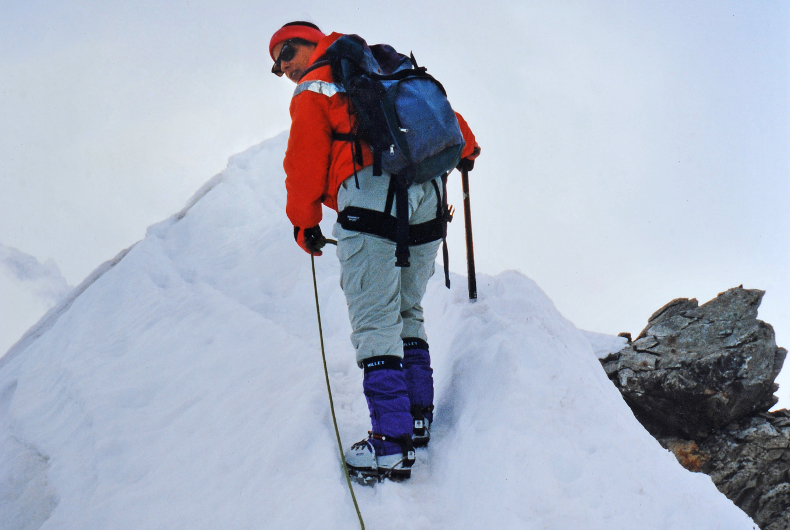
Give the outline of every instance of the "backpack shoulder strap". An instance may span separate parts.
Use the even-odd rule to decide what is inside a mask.
[[[310,72],[324,66],[330,66],[330,62],[325,55],[322,56],[311,65],[303,72],[303,76],[308,74]]]

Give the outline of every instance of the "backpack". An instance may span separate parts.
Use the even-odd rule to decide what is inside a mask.
[[[392,174],[395,187],[396,217],[395,235],[397,266],[409,266],[409,242],[416,244],[409,236],[407,188],[413,183],[423,183],[442,174],[446,184],[446,176],[460,161],[464,140],[456,117],[441,83],[430,75],[425,67],[419,67],[413,55],[406,57],[385,44],[369,46],[358,35],[344,35],[335,41],[320,59],[307,70],[329,64],[336,85],[350,98],[357,118],[357,130],[355,134],[333,134],[334,139],[350,141],[361,166],[360,138],[369,144],[373,154],[373,175],[380,176],[383,169]],[[446,207],[446,186],[442,211],[437,213],[437,220],[441,225],[439,237],[445,241],[444,253],[446,270],[446,223],[452,218]],[[446,282],[449,288],[449,278],[446,272]]]

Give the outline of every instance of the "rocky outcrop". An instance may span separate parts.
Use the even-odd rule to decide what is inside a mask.
[[[784,362],[786,350],[777,347],[771,326],[757,319],[757,311],[764,292],[737,287],[722,293],[715,299],[701,306],[693,299],[679,299],[672,301],[651,316],[646,327],[631,345],[603,360],[605,370],[641,421],[652,426],[648,430],[669,434],[677,434],[696,439],[702,438],[747,415],[766,411],[778,401],[773,395],[778,387],[774,382]]]
[[[657,437],[660,443],[675,454],[681,464],[688,469],[708,474],[721,492],[753,518],[762,530],[785,530],[790,528],[790,411],[782,410],[771,413],[762,413],[734,422],[718,432],[698,441],[687,440],[670,437]]]
[[[778,400],[773,394],[778,388],[774,381],[782,367],[787,351],[776,346],[773,327],[757,319],[757,310],[765,292],[740,287],[726,291],[700,307],[695,299],[676,299],[650,316],[647,327],[626,348],[601,360],[608,376],[618,388],[640,422],[689,470],[709,474],[719,490],[750,515],[763,530],[790,529],[790,411],[767,412]]]

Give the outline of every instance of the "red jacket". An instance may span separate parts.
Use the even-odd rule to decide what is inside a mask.
[[[319,92],[304,90],[292,98],[290,108],[292,122],[288,144],[283,165],[286,173],[287,204],[286,213],[295,227],[308,228],[317,225],[322,218],[322,203],[337,211],[337,191],[343,181],[354,173],[355,167],[350,142],[332,140],[332,132],[347,133],[354,129],[355,123],[350,123],[348,97],[343,93]],[[465,142],[461,157],[471,157],[477,146],[474,136],[463,118],[456,113]],[[330,66],[323,66],[309,72],[300,81],[299,85],[312,81],[333,82]],[[323,55],[329,46],[343,34],[333,33],[320,40],[310,60],[311,65]],[[373,163],[372,153],[368,145],[362,142],[363,166],[356,165],[357,170]]]

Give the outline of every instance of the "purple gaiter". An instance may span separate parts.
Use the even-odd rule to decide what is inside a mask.
[[[373,432],[395,438],[403,436],[411,437],[413,425],[404,371],[401,367],[401,359],[394,356],[379,356],[363,360],[364,376],[363,387],[369,408]],[[398,444],[374,439],[370,441],[374,446],[379,456],[395,454],[402,452],[402,447]]]
[[[433,400],[434,396],[433,371],[430,365],[429,347],[426,341],[418,338],[403,338],[404,348],[404,355],[403,364],[408,392],[408,396],[412,407],[420,406],[426,419],[432,422],[433,418]]]

